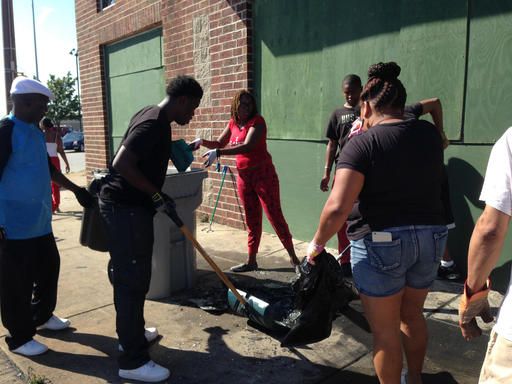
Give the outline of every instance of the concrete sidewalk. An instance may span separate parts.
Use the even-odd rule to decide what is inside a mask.
[[[163,300],[146,302],[145,315],[148,326],[157,326],[163,337],[151,347],[152,359],[171,369],[172,374],[169,383],[259,383],[268,384],[323,383],[376,383],[371,362],[371,336],[354,321],[343,315],[336,319],[331,338],[304,348],[289,349],[280,347],[280,341],[247,325],[246,319],[226,312],[214,314],[204,311],[192,303],[208,298],[208,292],[219,291],[222,285],[199,254],[197,260],[198,275],[196,288],[176,294]],[[122,383],[117,374],[116,358],[118,354],[112,291],[106,273],[108,254],[96,252],[82,246],[78,243],[82,211],[69,191],[62,191],[62,212],[54,217],[53,226],[61,256],[61,269],[59,287],[59,297],[56,314],[71,319],[72,328],[62,332],[41,331],[36,338],[49,346],[50,352],[31,359],[10,353],[4,342],[0,342],[0,384],[25,382],[29,370],[56,383]],[[424,383],[476,383],[485,351],[490,325],[486,326],[486,336],[469,343],[463,341],[457,326],[457,309],[462,285],[437,281],[428,297],[425,309],[430,333],[430,339],[425,369]],[[261,270],[245,274],[229,274],[237,287],[262,286],[280,286],[293,278],[294,273],[288,262],[288,258],[277,237],[272,234],[263,234],[258,262]],[[213,232],[202,231],[208,225],[199,223],[196,234],[199,241],[224,271],[244,260],[246,249],[246,233],[214,223]],[[490,298],[495,309],[501,303],[501,295],[493,291]],[[304,255],[307,243],[296,242],[297,255]],[[85,184],[84,173],[70,175],[79,184]],[[360,302],[351,302],[355,316],[362,312]],[[0,332],[4,337],[7,331],[2,328]]]

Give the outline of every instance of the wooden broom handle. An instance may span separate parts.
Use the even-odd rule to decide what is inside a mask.
[[[194,246],[213,269],[215,272],[224,283],[233,293],[237,299],[242,305],[246,305],[247,301],[243,298],[235,287],[225,274],[217,265],[206,252],[196,239],[189,229],[184,225],[179,227],[182,232],[188,240],[192,242]]]

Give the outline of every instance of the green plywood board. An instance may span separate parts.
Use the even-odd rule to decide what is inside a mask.
[[[105,51],[106,62],[109,69],[109,77],[113,77],[163,66],[162,52],[161,29],[156,29],[137,36],[106,46]]]
[[[164,73],[163,68],[154,69],[130,74],[109,79],[110,101],[110,110],[111,130],[113,142],[113,150],[116,151],[120,141],[126,130],[132,116],[139,110],[145,106],[159,103],[165,95],[164,78]]]
[[[457,146],[451,145],[445,152],[445,162],[450,183],[450,194],[452,207],[455,218],[456,228],[450,231],[448,245],[452,257],[465,269],[469,240],[473,230],[474,224],[482,211],[483,205],[479,198],[485,172],[487,161],[491,148],[486,146]]]
[[[468,76],[467,97],[464,130],[464,142],[491,143],[495,142],[506,128],[512,125],[512,111],[510,107],[512,103],[512,78],[511,74],[512,52],[512,2],[508,0],[480,1],[470,0],[471,8]]]
[[[378,2],[372,2],[374,10],[367,4],[351,2],[327,1],[320,8],[317,2],[308,0],[297,1],[292,8],[289,2],[279,1],[258,1],[255,5],[255,47],[256,93],[260,103],[260,109],[269,121],[269,136],[275,138],[302,139],[319,140],[323,139],[326,122],[333,109],[343,103],[340,93],[341,80],[348,73],[357,73],[362,75],[370,63],[378,59],[395,57],[396,36],[400,27],[392,16],[394,11]],[[363,36],[376,33],[376,24],[372,22],[382,15],[384,21],[380,23],[382,34],[375,39],[356,39]],[[361,24],[361,14],[366,14],[367,20]]]
[[[410,95],[409,102],[431,97],[441,97],[445,108],[445,126],[450,139],[460,139],[463,98],[467,8],[464,0],[450,2],[400,1],[382,2],[377,0],[365,2],[327,0],[318,7],[318,2],[311,0],[296,1],[292,7],[289,2],[278,0],[262,0],[255,3],[254,45],[255,49],[256,92],[262,114],[266,117],[269,123],[269,136],[273,138],[317,140],[323,139],[325,125],[332,110],[343,102],[340,90],[340,82],[347,73],[357,73],[365,82],[367,69],[370,64],[381,61],[397,61],[403,68],[402,77]]]
[[[400,33],[400,56],[399,63],[402,68],[401,78],[408,92],[408,103],[427,98],[438,97],[442,100],[444,115],[444,128],[449,139],[456,140],[461,139],[461,126],[464,86],[465,57],[467,34],[467,0],[454,0],[447,2],[433,2],[421,0],[404,0],[402,4],[402,19],[407,19],[410,24],[402,26]],[[425,13],[429,15],[433,21],[423,22]]]
[[[164,71],[162,63],[161,46],[161,29],[156,29],[123,41],[105,47],[105,63],[107,78],[109,126],[109,130],[111,137],[111,153],[115,153],[133,115],[144,106],[158,103],[165,95]]]

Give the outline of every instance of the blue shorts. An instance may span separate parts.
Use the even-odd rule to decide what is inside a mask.
[[[436,278],[438,266],[446,246],[448,229],[443,225],[417,225],[413,226],[393,227],[384,229],[379,232],[390,232],[392,236],[392,241],[384,242],[373,242],[371,233],[359,240],[351,241],[351,262],[354,282],[358,290],[367,296],[380,297],[390,296],[398,292],[406,286],[418,289],[428,288]]]

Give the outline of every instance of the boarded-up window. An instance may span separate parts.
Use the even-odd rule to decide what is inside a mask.
[[[133,115],[144,106],[155,104],[161,101],[165,94],[165,85],[162,52],[161,29],[156,29],[120,42],[105,46],[105,61],[107,92],[111,153],[115,153]]]

